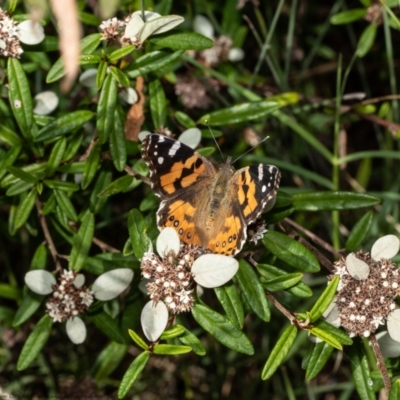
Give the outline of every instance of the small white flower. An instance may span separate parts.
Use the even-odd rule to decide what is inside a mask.
[[[84,286],[85,276],[74,271],[64,270],[59,279],[59,285],[52,274],[45,270],[37,270],[29,271],[25,276],[25,282],[30,289],[36,293],[43,295],[52,294],[46,303],[46,311],[54,322],[67,322],[66,327],[67,334],[73,343],[78,344],[84,342],[86,335],[86,329],[84,323],[77,315],[83,313],[91,306],[94,297],[102,301],[106,301],[116,297],[128,286],[133,278],[133,271],[129,269],[124,268],[112,270],[101,275],[95,280],[92,291]]]

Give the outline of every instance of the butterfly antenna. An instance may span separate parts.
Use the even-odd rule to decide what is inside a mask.
[[[214,135],[209,125],[208,120],[205,120],[205,124],[206,124],[209,130],[220,153],[223,160],[225,161],[224,156],[222,152]]]
[[[257,144],[241,155],[232,162],[232,164],[233,164],[241,158],[250,152],[255,148],[259,146],[261,144],[268,139],[269,139],[269,136],[268,136],[263,139]]]

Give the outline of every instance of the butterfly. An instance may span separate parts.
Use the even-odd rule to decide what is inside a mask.
[[[260,164],[245,167],[235,172],[229,157],[217,170],[210,161],[186,145],[174,139],[158,134],[149,134],[142,142],[142,156],[149,168],[152,188],[161,201],[157,215],[158,228],[170,227],[174,228],[183,242],[200,246],[214,253],[225,255],[235,255],[241,250],[246,240],[248,225],[257,219],[267,202],[275,196],[280,183],[280,173],[278,168],[272,165]]]

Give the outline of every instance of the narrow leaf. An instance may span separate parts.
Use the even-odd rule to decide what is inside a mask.
[[[332,302],[336,294],[336,292],[340,279],[337,274],[329,283],[309,313],[312,323],[319,319]]]
[[[97,110],[97,114],[96,127],[101,143],[105,143],[108,139],[110,133],[114,128],[114,114],[116,109],[117,97],[117,82],[113,76],[110,73],[106,78],[102,87],[98,103]]]
[[[231,282],[220,287],[214,288],[214,290],[229,320],[240,330],[243,326],[244,322],[244,312],[240,297],[235,285]]]
[[[144,219],[141,213],[138,210],[134,209],[129,212],[128,217],[128,228],[133,249],[135,255],[139,260],[143,257],[144,253],[150,250],[152,245],[150,240],[146,234],[147,227]]]
[[[229,319],[214,311],[204,305],[196,304],[192,309],[192,314],[197,323],[201,326],[221,343],[227,347],[239,352],[250,355],[254,355],[254,349],[251,343],[245,334],[236,328],[229,320]]]
[[[324,342],[320,342],[314,346],[313,350],[310,357],[307,367],[306,376],[306,380],[311,380],[315,378],[325,365],[329,358],[334,348],[328,344]]]
[[[52,327],[53,322],[50,316],[46,314],[41,319],[37,324],[27,339],[21,351],[17,364],[17,370],[21,371],[29,367],[41,351],[48,339],[50,335]]]
[[[92,148],[90,153],[86,161],[83,174],[82,189],[86,189],[89,186],[96,174],[99,164],[101,152],[101,145],[99,140]]]
[[[95,222],[93,214],[88,213],[83,220],[81,225],[77,233],[74,237],[73,244],[69,260],[69,268],[72,270],[79,271],[83,266],[88,255],[91,246],[94,233]]]
[[[280,336],[277,343],[272,350],[270,355],[262,371],[261,376],[263,380],[267,380],[274,374],[276,370],[282,363],[290,350],[297,335],[298,329],[294,326],[290,324],[283,332]]]
[[[120,399],[126,396],[129,390],[132,386],[146,365],[149,359],[150,355],[151,354],[146,351],[136,357],[127,370],[124,375],[118,390],[118,398]]]
[[[173,50],[202,50],[210,48],[214,46],[214,41],[198,33],[194,32],[178,32],[174,33],[170,33],[151,37],[147,40],[161,48],[165,47],[169,48]]]
[[[264,236],[263,241],[266,248],[277,257],[297,269],[307,272],[318,272],[320,268],[318,261],[314,255],[302,245],[293,239],[281,233],[269,230]]]
[[[200,118],[200,122],[204,125],[216,126],[220,126],[244,122],[265,117],[270,114],[279,109],[280,107],[279,103],[268,100],[262,100],[253,102],[245,103],[222,109],[205,115]]]
[[[160,344],[158,344],[153,347],[154,354],[165,355],[178,355],[188,353],[193,350],[190,346],[176,345]]]
[[[190,331],[186,330],[184,335],[179,337],[179,340],[184,344],[191,347],[193,352],[198,355],[203,357],[206,353],[206,351],[203,345],[199,339],[192,333]]]
[[[99,329],[109,338],[114,341],[121,344],[125,344],[125,339],[121,332],[119,327],[115,320],[108,314],[103,311],[99,311],[101,312],[91,313],[87,314],[90,319],[96,326]]]
[[[53,122],[46,126],[40,130],[35,138],[38,142],[52,139],[72,132],[80,128],[94,117],[94,113],[90,111],[84,111],[82,110],[69,113],[59,118]]]
[[[35,189],[31,190],[18,207],[15,219],[15,226],[17,229],[23,226],[27,220],[35,204],[35,202],[37,194],[37,190],[34,188]]]
[[[292,195],[293,203],[294,206],[297,211],[322,211],[345,210],[356,209],[373,206],[380,203],[380,198],[366,194],[350,192],[331,192],[327,191],[325,192],[311,192],[296,194]]]
[[[153,123],[156,129],[158,129],[165,126],[166,118],[167,114],[167,102],[163,87],[159,79],[152,79],[149,84],[150,103],[150,107]]]
[[[252,310],[263,320],[267,322],[270,320],[270,312],[267,300],[264,289],[261,284],[257,275],[253,268],[243,259],[241,259],[239,265],[239,269],[236,275],[235,274],[235,279],[239,285],[240,289],[247,301]]]

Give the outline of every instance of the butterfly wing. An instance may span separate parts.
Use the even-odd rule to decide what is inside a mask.
[[[208,179],[215,175],[215,170],[212,164],[205,158],[191,148],[173,139],[157,134],[150,134],[144,140],[142,144],[142,156],[149,167],[152,187],[155,193],[163,199],[174,198],[181,195],[182,192],[186,191],[203,180]]]
[[[239,169],[241,170],[236,171],[233,177],[233,182],[237,189],[236,195],[240,210],[244,220],[247,225],[256,220],[263,210],[266,203],[274,197],[279,187],[280,179],[280,172],[278,168],[271,165],[259,164]]]

